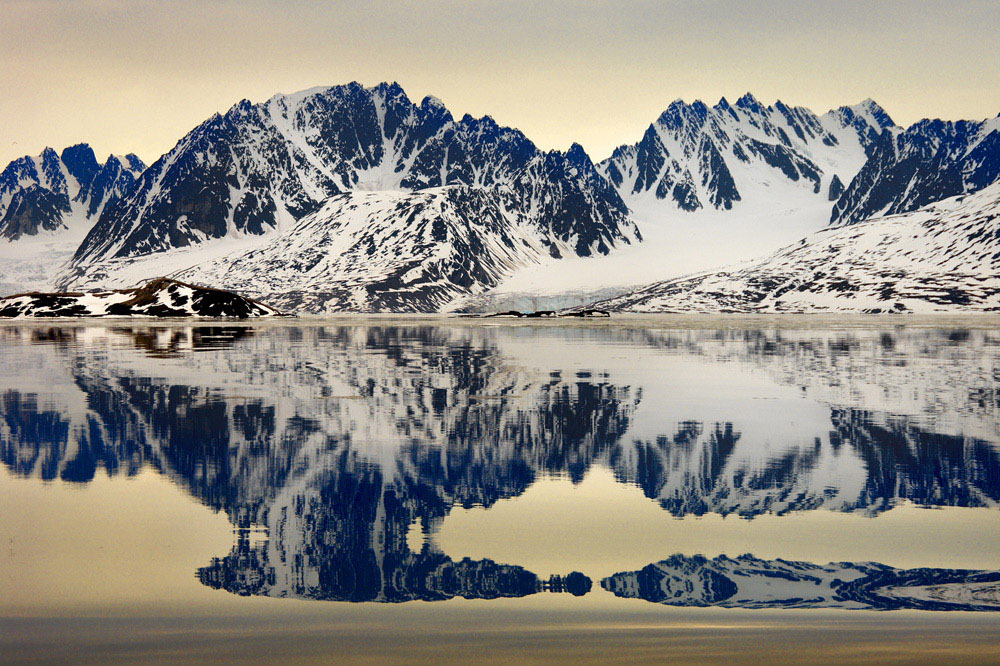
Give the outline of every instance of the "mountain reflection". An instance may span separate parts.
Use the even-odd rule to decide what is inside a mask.
[[[905,570],[874,563],[833,563],[826,565],[780,560],[762,560],[748,554],[735,558],[676,555],[637,571],[618,573],[601,581],[601,586],[622,598],[635,598],[670,606],[710,606],[757,609],[776,608],[832,608],[877,610],[1000,611],[1000,571],[979,571],[925,568]]]
[[[611,468],[619,482],[634,484],[672,515],[735,514],[747,517],[815,509],[879,513],[905,501],[925,506],[996,507],[1000,499],[997,392],[1000,345],[985,333],[894,332],[866,335],[739,331],[652,332],[639,329],[533,329],[465,326],[361,326],[0,328],[0,460],[14,475],[86,484],[99,473],[133,475],[147,466],[170,478],[203,504],[226,513],[238,536],[231,552],[197,571],[203,584],[238,594],[352,601],[518,597],[545,591],[586,594],[592,581],[574,572],[543,579],[517,565],[446,557],[428,540],[412,545],[411,532],[430,534],[455,506],[484,506],[521,494],[542,475],[562,475],[578,482],[594,464]],[[899,586],[994,584],[993,573],[926,570],[924,578],[877,565],[845,564],[830,568],[778,561],[677,558],[634,573],[617,575],[601,583],[616,594],[684,605],[838,605],[877,608],[895,607],[870,590],[888,580],[900,608],[933,607],[930,598],[901,595]],[[692,418],[691,403],[654,397],[664,384],[697,387],[701,373],[732,366],[821,406],[823,418],[782,425],[718,402]],[[749,576],[824,587],[815,594],[758,599],[741,583]],[[675,358],[696,362],[698,371],[674,378],[667,370],[648,372],[643,366]],[[614,367],[592,351],[624,347],[644,364]],[[725,582],[739,579],[739,597]]]

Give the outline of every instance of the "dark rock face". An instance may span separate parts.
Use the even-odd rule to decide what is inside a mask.
[[[145,173],[131,195],[106,208],[73,259],[77,265],[104,258],[133,256],[185,246],[236,231],[257,236],[277,226],[280,219],[290,223],[318,209],[329,197],[352,190],[421,189],[451,185],[498,189],[512,212],[531,218],[529,222],[558,242],[574,239],[578,255],[605,251],[631,234],[626,205],[578,145],[566,153],[542,153],[520,131],[498,126],[491,117],[454,119],[444,106],[432,97],[415,106],[397,84],[382,84],[369,89],[355,83],[253,103],[245,100],[194,129]]]
[[[884,133],[875,144],[870,158],[835,205],[831,217],[831,222],[837,224],[851,224],[879,214],[894,214],[912,211],[931,203],[953,196],[978,191],[1000,179],[1000,120],[992,119],[983,122],[927,120],[921,121],[906,129]]]
[[[132,153],[122,158],[111,156],[100,168],[86,186],[82,187],[77,199],[87,204],[86,211],[87,217],[93,219],[99,216],[103,209],[114,204],[134,189],[139,175],[145,170],[145,166],[139,158]]]
[[[837,201],[842,195],[845,189],[844,185],[837,175],[834,175],[828,187],[828,199],[831,201]]]
[[[96,317],[105,316],[182,317],[245,318],[278,315],[273,309],[231,292],[194,286],[165,278],[157,278],[136,289],[105,292],[49,294],[33,293],[0,298],[0,318],[49,317]]]
[[[81,185],[89,184],[101,168],[91,147],[86,144],[78,144],[64,149],[61,154],[61,159],[67,170]]]
[[[0,224],[0,237],[16,240],[24,236],[37,235],[41,230],[54,231],[61,227],[63,215],[70,211],[68,198],[61,194],[34,184],[15,192]]]
[[[0,237],[14,241],[26,236],[34,236],[43,231],[53,232],[65,228],[68,220],[72,216],[84,220],[96,218],[104,207],[131,191],[138,176],[146,167],[134,154],[121,158],[111,155],[103,166],[98,163],[92,149],[86,143],[65,148],[61,155],[48,147],[38,157],[27,156],[11,162],[0,174]]]

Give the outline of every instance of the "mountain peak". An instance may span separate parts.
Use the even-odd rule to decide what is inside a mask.
[[[842,111],[847,111],[856,116],[860,116],[875,126],[880,130],[895,126],[894,122],[888,114],[879,104],[869,97],[856,104],[839,108]]]
[[[93,178],[100,168],[93,150],[87,143],[80,143],[67,147],[62,151],[61,158],[67,169],[81,185],[86,186]]]
[[[758,112],[764,109],[763,105],[749,92],[747,92],[738,99],[735,105],[739,108],[749,111],[753,111]]]
[[[420,106],[424,109],[446,109],[446,107],[440,99],[432,95],[428,95],[423,98]]]
[[[373,88],[374,91],[382,94],[387,98],[393,98],[406,97],[408,98],[403,88],[398,82],[393,81],[391,82],[384,82],[380,83]]]
[[[585,150],[579,143],[573,142],[566,154],[567,159],[572,163],[582,165],[592,164],[592,162]]]
[[[242,99],[231,107],[221,118],[228,122],[239,121],[248,117],[253,112],[254,106],[252,102],[248,99]]]
[[[133,153],[129,153],[125,155],[124,161],[134,170],[141,171],[145,170],[147,166],[143,160]]]

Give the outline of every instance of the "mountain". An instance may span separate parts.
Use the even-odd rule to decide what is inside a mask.
[[[531,238],[531,256],[539,251],[550,256],[601,254],[637,236],[624,203],[577,144],[566,153],[541,151],[519,131],[499,126],[489,117],[456,119],[432,96],[415,105],[397,84],[381,84],[370,89],[354,83],[275,97],[257,105],[245,100],[198,126],[144,173],[133,193],[106,209],[80,246],[61,287],[93,284],[95,272],[108,284],[115,269],[140,257],[203,246],[217,259],[239,247],[217,239],[236,242],[293,232],[293,237],[277,242],[286,250],[303,240],[302,223],[316,231],[321,217],[329,224],[348,224],[330,217],[338,206],[351,207],[358,199],[412,211],[429,205],[423,191],[451,187],[450,194],[434,194],[452,215],[452,223],[468,227],[479,222],[464,217],[488,210],[487,217],[504,227],[503,247]],[[387,212],[376,217],[382,229],[369,231],[373,236],[414,235],[410,219]],[[353,288],[353,282],[318,282],[303,274],[290,289],[308,282],[313,290],[337,294]],[[439,248],[427,244],[417,262],[433,262]],[[470,259],[509,268],[505,257]],[[286,273],[307,260],[287,255]],[[373,191],[392,193],[375,199],[360,194]],[[200,265],[207,258],[200,254],[184,268]],[[469,193],[469,201],[459,201],[458,191]],[[307,301],[324,308],[319,298]],[[455,289],[470,288],[460,280]],[[278,254],[271,253],[271,269]]]
[[[65,148],[61,154],[48,147],[39,155],[22,157],[10,163],[0,174],[0,238],[13,241],[47,232],[63,231],[74,225],[86,225],[86,220],[96,219],[108,204],[113,204],[130,191],[145,166],[137,156],[131,154],[124,157],[110,156],[103,165],[99,164],[92,149],[84,143]]]
[[[103,165],[98,162],[93,150],[84,143],[65,148],[61,154],[50,148],[35,156],[26,156],[13,161],[0,174],[0,294],[7,294],[51,289],[58,268],[69,260],[90,228],[105,208],[130,192],[145,166],[136,155],[110,156]]]
[[[557,309],[623,293],[609,307],[654,310],[662,306],[687,310],[867,310],[989,309],[992,286],[980,277],[993,270],[988,239],[949,228],[957,215],[940,208],[937,223],[923,217],[886,221],[889,214],[914,213],[947,197],[976,194],[1000,178],[1000,117],[981,122],[922,121],[904,130],[872,99],[819,114],[778,101],[766,106],[748,93],[731,104],[674,101],[639,139],[596,165],[577,143],[564,152],[539,150],[520,130],[499,126],[490,116],[457,118],[434,96],[415,104],[395,82],[368,87],[353,83],[240,103],[195,128],[136,179],[141,163],[113,158],[101,167],[85,145],[25,159],[8,167],[0,238],[45,234],[80,217],[72,242],[32,252],[0,249],[0,288],[7,292],[53,286],[60,291],[123,289],[160,275],[231,290],[301,313],[525,309]],[[857,232],[822,232],[823,226],[843,227],[876,218],[884,220]],[[990,232],[985,204],[970,212],[986,235]],[[976,254],[976,265],[955,261],[956,247],[963,258]],[[781,282],[787,270],[795,273],[795,284]],[[752,259],[732,270],[716,268]]]
[[[763,259],[727,268],[656,283],[625,295],[593,303],[590,307],[614,311],[657,312],[921,312],[992,311],[1000,308],[1000,251],[996,242],[1000,235],[1000,182],[972,194],[953,197],[908,213],[873,218],[859,223],[822,230]]]
[[[599,167],[629,206],[655,218],[672,211],[694,212],[703,209],[732,210],[761,205],[783,195],[826,202],[837,199],[844,184],[850,181],[873,152],[884,129],[895,127],[889,115],[872,100],[832,110],[821,116],[803,107],[791,107],[780,101],[766,107],[748,93],[731,105],[724,97],[712,108],[699,100],[689,105],[680,100],[674,101],[646,131],[638,143],[617,148]]]
[[[843,562],[824,565],[786,560],[764,560],[748,554],[736,558],[675,555],[637,571],[618,573],[601,581],[601,586],[619,597],[634,598],[671,606],[679,606],[763,609],[778,608],[828,608],[882,610],[981,611],[994,612],[1000,609],[1000,597],[997,593],[1000,571],[924,568],[905,570],[870,562]]]
[[[980,122],[963,121],[923,120],[907,128],[890,128],[878,138],[869,159],[834,206],[830,221],[837,224],[851,224],[874,216],[909,212],[939,200],[980,190],[1000,179],[1000,116]]]

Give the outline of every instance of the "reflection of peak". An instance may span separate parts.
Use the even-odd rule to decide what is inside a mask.
[[[1000,571],[979,571],[927,568],[904,570],[874,563],[833,563],[826,565],[780,560],[763,560],[746,554],[737,558],[675,555],[665,560],[649,565],[638,571],[618,573],[601,581],[601,586],[620,597],[638,598],[655,603],[674,606],[715,606],[731,608],[829,608],[891,610],[927,610],[1000,611]]]
[[[568,593],[581,597],[591,590],[592,581],[581,573],[573,572],[565,576],[553,575],[547,581],[519,566],[500,564],[488,559],[455,561],[440,553],[429,551],[414,553],[390,537],[389,543],[397,543],[398,549],[378,551],[372,549],[372,537],[384,536],[364,531],[350,532],[365,525],[324,519],[322,523],[329,531],[306,535],[320,538],[310,541],[302,551],[285,549],[293,544],[281,542],[277,551],[265,545],[251,546],[244,538],[235,546],[232,553],[199,570],[197,575],[203,584],[242,596],[294,597],[330,601],[398,603],[412,600],[439,601],[459,597],[470,599],[516,598],[543,592]],[[277,562],[268,559],[271,552],[280,552],[282,556]]]
[[[615,469],[617,477],[637,484],[672,515],[735,514],[747,516],[822,508],[840,511],[886,511],[905,499],[921,505],[980,507],[1000,505],[1000,485],[994,475],[1000,467],[1000,452],[987,442],[929,431],[910,419],[850,409],[832,409],[830,432],[803,438],[800,444],[770,451],[764,463],[755,455],[752,443],[744,448],[732,423],[718,424],[706,431],[701,423],[680,423],[676,432],[649,442],[636,441],[626,445]]]
[[[450,505],[433,487],[387,486],[381,473],[372,469],[351,470],[345,461],[338,470],[316,476],[312,484],[267,507],[269,542],[252,546],[243,531],[231,554],[198,571],[200,580],[206,585],[236,594],[308,598],[321,600],[395,602],[415,600],[434,601],[458,597],[483,599],[527,596],[541,591],[566,592],[579,596],[590,590],[591,580],[576,572],[544,581],[522,567],[495,563],[491,559],[454,561],[426,545],[418,552],[411,551],[405,534],[415,520],[426,522],[449,511]]]

